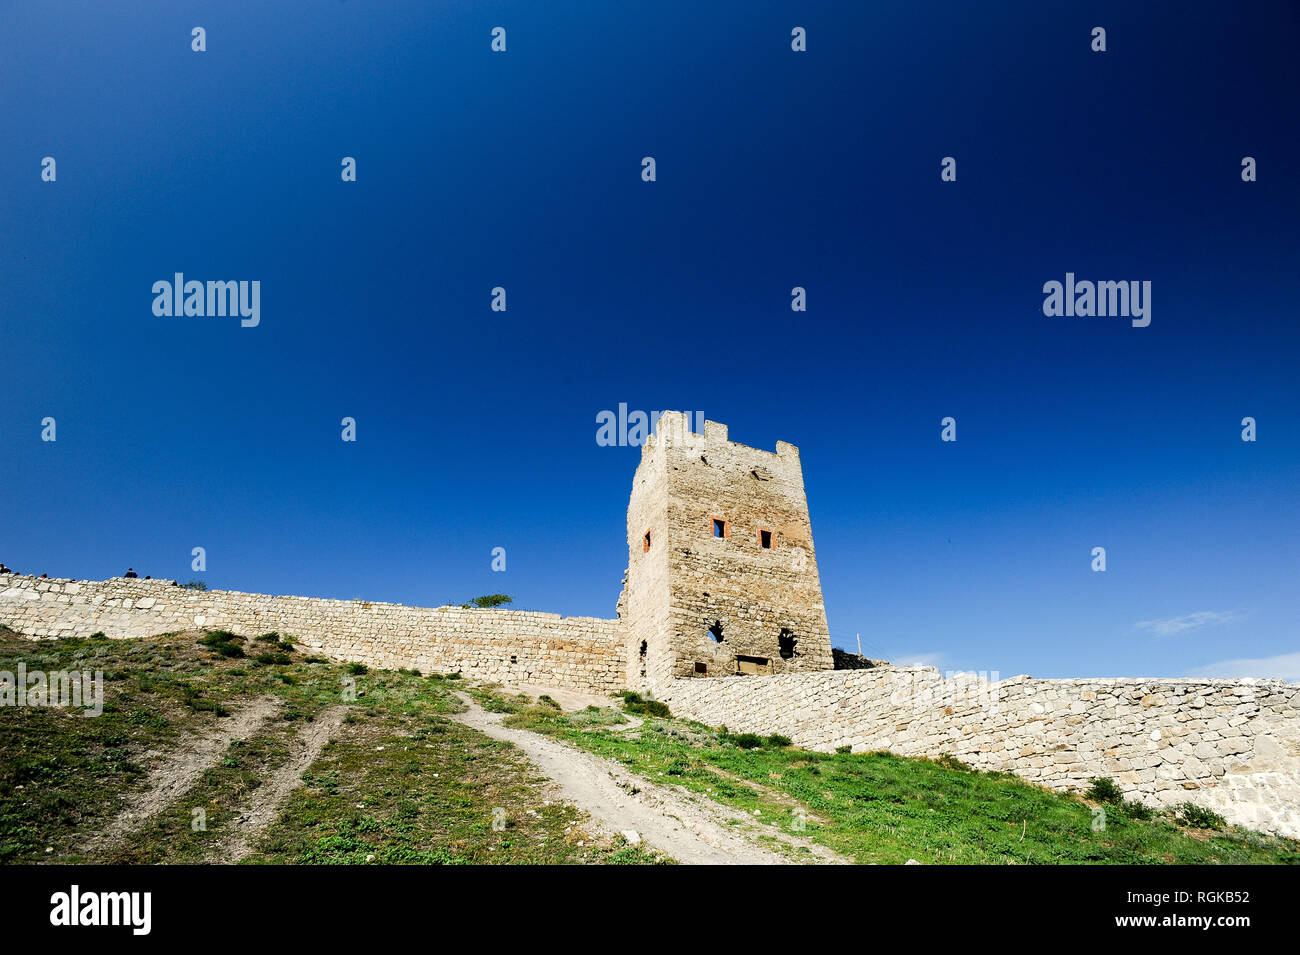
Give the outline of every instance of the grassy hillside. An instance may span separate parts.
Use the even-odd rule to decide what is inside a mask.
[[[680,785],[773,827],[798,833],[861,863],[1289,863],[1300,861],[1300,844],[1219,825],[1213,818],[1153,816],[1115,802],[1105,805],[1105,829],[1093,829],[1098,806],[999,774],[974,772],[953,761],[905,759],[885,754],[819,754],[654,714],[642,705],[595,707],[565,715],[546,698],[506,697],[490,687],[467,687],[464,681],[335,664],[306,654],[276,633],[250,637],[198,632],[127,641],[99,639],[31,642],[0,628],[0,670],[103,670],[106,702],[102,716],[48,707],[0,706],[0,862],[253,863],[650,863],[664,861],[651,849],[602,836],[582,813],[561,801],[515,749],[448,718],[462,707],[456,693],[470,690],[487,708],[510,713],[507,722],[613,759],[650,781]]]
[[[494,694],[484,705],[513,712],[506,724],[551,734],[588,751],[613,758],[647,779],[672,782],[749,813],[772,826],[797,831],[861,863],[965,863],[969,864],[1084,863],[1137,864],[1300,863],[1300,843],[1231,827],[1205,814],[1153,813],[1133,804],[1091,801],[1028,784],[1010,774],[975,771],[956,761],[905,758],[887,754],[820,754],[789,747],[787,739],[728,734],[724,729],[646,715],[642,725],[631,730],[612,722],[622,718],[603,710],[566,715],[554,707]],[[1104,830],[1094,830],[1098,809],[1104,810]]]
[[[216,638],[197,633],[175,634],[141,641],[61,640],[34,643],[0,629],[0,670],[16,671],[20,659],[29,670],[104,670],[106,704],[102,717],[84,718],[79,710],[0,706],[0,863],[91,862],[162,863],[220,861],[237,828],[232,823],[257,802],[265,781],[294,753],[295,741],[324,712],[345,706],[337,732],[305,773],[305,782],[277,805],[274,820],[243,861],[295,863],[635,863],[655,861],[646,851],[594,836],[579,812],[552,799],[533,771],[509,748],[446,718],[459,705],[451,691],[456,682],[338,665],[308,656],[275,638]],[[150,784],[152,775],[204,734],[221,730],[259,701],[267,701],[275,714],[213,756],[212,764],[158,813],[110,844],[96,845],[101,834]],[[355,681],[356,701],[343,701],[344,680]],[[206,829],[195,830],[195,809],[204,811]]]

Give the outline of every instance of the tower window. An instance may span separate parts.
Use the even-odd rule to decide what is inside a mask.
[[[795,649],[798,639],[790,629],[786,628],[781,628],[778,638],[779,651],[780,655],[783,659],[791,659],[795,654]]]
[[[644,535],[643,540],[643,552],[648,552],[651,545],[651,531],[647,530]]]
[[[772,532],[767,529],[760,529],[759,534],[759,538],[760,546],[764,549],[771,549],[772,545]]]
[[[707,664],[703,662],[695,662],[694,667],[694,672],[698,674],[707,674]]]
[[[716,538],[724,538],[729,536],[729,529],[727,523],[724,519],[712,518],[712,536]]]
[[[715,620],[714,624],[708,628],[708,632],[712,640],[717,643],[723,642],[723,626],[719,620]]]

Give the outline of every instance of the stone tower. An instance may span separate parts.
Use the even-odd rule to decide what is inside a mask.
[[[775,454],[728,441],[728,426],[707,420],[703,437],[690,432],[687,415],[667,411],[643,446],[628,509],[629,568],[618,608],[624,629],[629,688],[653,690],[673,679],[834,669],[798,448],[778,440]]]

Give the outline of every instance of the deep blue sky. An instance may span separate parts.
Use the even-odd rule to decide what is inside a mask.
[[[624,511],[639,450],[596,445],[596,413],[614,408],[700,410],[745,444],[800,446],[833,642],[887,658],[1041,676],[1228,674],[1300,676],[1300,339],[1296,284],[1300,274],[1300,7],[1293,3],[1013,3],[726,3],[642,2],[20,3],[0,1],[0,501],[0,560],[23,572],[96,579],[135,569],[231,589],[437,604],[504,590],[525,608],[612,617],[625,562]],[[260,280],[261,326],[243,329],[236,318],[155,318],[151,285],[179,270],[191,278]],[[1042,284],[1070,271],[1082,278],[1151,280],[1153,321],[1044,317]],[[792,286],[808,288],[808,313],[789,311]],[[340,182],[340,157],[357,157],[358,182]],[[939,160],[957,157],[958,182],[940,183]],[[939,420],[957,418],[958,442],[941,444]],[[208,573],[190,572],[193,546],[207,547]],[[510,310],[490,312],[489,291],[505,286]],[[808,53],[789,50],[794,25],[808,29]],[[492,27],[507,28],[508,52],[490,52]],[[358,442],[339,440],[344,415],[358,419]],[[1090,51],[1090,29],[1107,28],[1108,52]],[[207,29],[207,53],[190,51],[191,27]],[[1259,441],[1239,440],[1245,415],[1258,419]],[[507,572],[490,571],[492,547],[507,547]],[[1092,547],[1107,547],[1107,572],[1090,571]],[[1259,181],[1240,181],[1245,155],[1258,159]],[[43,156],[57,159],[57,183],[40,181]],[[57,443],[39,440],[44,416],[57,419]],[[645,155],[657,158],[658,182],[640,181]]]

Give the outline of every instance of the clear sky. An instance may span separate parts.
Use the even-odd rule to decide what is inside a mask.
[[[685,409],[728,424],[733,440],[773,450],[778,438],[800,446],[833,642],[890,659],[1042,677],[1211,674],[1300,677],[1300,228],[1300,7],[1293,3],[954,3],[618,2],[4,2],[0,2],[0,560],[22,572],[89,579],[136,571],[230,589],[437,605],[504,590],[523,608],[612,617],[626,559],[625,508],[639,449],[596,444],[596,416],[606,409]],[[260,281],[260,319],[155,316],[151,286],[179,271],[189,279]],[[1043,284],[1081,279],[1151,281],[1151,321],[1043,315]],[[807,288],[807,312],[791,312],[792,287]],[[939,440],[943,417],[956,418],[957,442]],[[1107,52],[1091,51],[1092,27],[1107,29]],[[207,572],[190,570],[192,547],[206,548]],[[1257,159],[1258,181],[1242,182],[1242,157]],[[807,52],[791,51],[793,27],[807,28]],[[356,158],[357,181],[341,181],[342,157]],[[490,310],[493,287],[507,289],[507,311]],[[956,158],[957,181],[940,181],[944,156]],[[491,571],[492,548],[506,547],[506,572]],[[1245,416],[1257,419],[1257,441],[1240,440]],[[644,156],[656,158],[656,182],[641,181]],[[206,29],[206,52],[191,51],[193,27]],[[356,418],[356,442],[341,440],[343,417]],[[508,31],[504,54],[489,47],[496,26]],[[56,442],[41,441],[43,418],[56,419]],[[1096,546],[1106,547],[1106,572],[1091,570]],[[56,181],[41,181],[45,156],[56,159]]]

